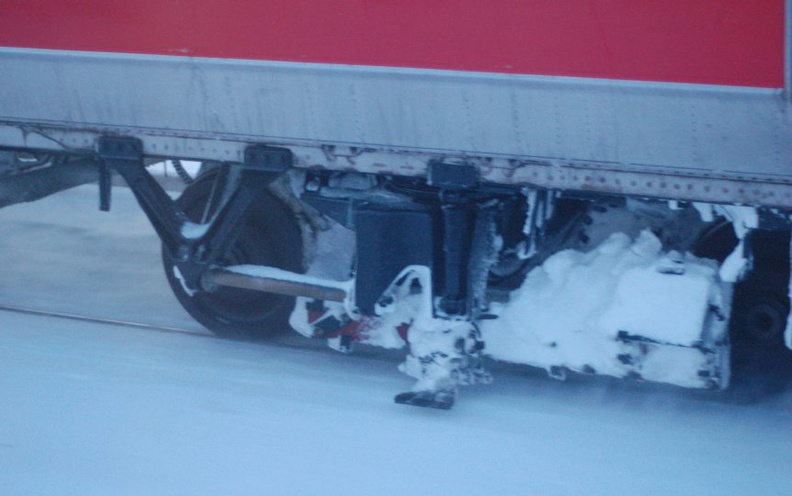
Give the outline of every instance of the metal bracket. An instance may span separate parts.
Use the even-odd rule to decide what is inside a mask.
[[[246,169],[279,174],[285,172],[292,167],[294,161],[292,152],[288,149],[261,145],[251,146],[246,148],[244,154],[244,164]]]
[[[105,167],[114,169],[125,179],[137,200],[181,272],[187,286],[192,289],[200,289],[203,276],[210,266],[220,261],[238,237],[251,205],[262,190],[292,165],[292,155],[289,149],[261,146],[250,146],[245,153],[246,162],[235,167],[241,167],[239,184],[209,222],[207,229],[200,236],[192,237],[185,235],[184,227],[190,220],[178,203],[171,199],[146,168],[143,161],[144,154],[142,142],[138,138],[102,136],[98,143],[98,154]],[[109,193],[105,192],[103,198],[107,198],[109,207]]]
[[[112,179],[110,169],[105,162],[100,162],[98,167],[99,177],[98,183],[99,187],[99,210],[106,212],[110,211],[111,203]]]
[[[454,191],[471,189],[478,185],[479,177],[479,173],[477,167],[471,164],[456,164],[433,160],[429,162],[427,174],[427,184],[441,189]]]
[[[182,227],[187,220],[187,217],[156,181],[146,169],[143,160],[143,146],[141,141],[136,138],[103,136],[98,139],[98,153],[104,168],[116,170],[125,180],[159,236],[172,253],[176,253],[176,248],[186,241],[181,232]]]

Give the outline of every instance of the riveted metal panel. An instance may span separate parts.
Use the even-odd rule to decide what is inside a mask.
[[[421,175],[432,156],[473,157],[562,165],[567,163],[625,173],[668,173],[702,180],[709,177],[788,184],[792,181],[792,118],[784,90],[704,85],[655,83],[314,64],[239,61],[161,56],[119,55],[0,48],[0,87],[5,92],[0,103],[0,145],[60,147],[59,141],[70,140],[69,147],[92,149],[97,134],[126,134],[140,137],[150,154],[226,160],[237,159],[244,143],[269,143],[327,151],[329,147],[352,147],[351,154],[377,152],[377,158],[343,163],[309,153],[315,165],[359,169],[364,162],[380,172],[400,173],[410,167]],[[404,161],[399,153],[425,154],[421,159]],[[501,174],[491,174],[492,181],[506,182]],[[629,182],[621,188],[629,194]]]

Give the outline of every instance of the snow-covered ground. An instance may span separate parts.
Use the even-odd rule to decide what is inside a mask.
[[[604,379],[576,378],[558,383],[527,367],[495,366],[495,384],[463,389],[455,409],[447,412],[394,405],[391,396],[412,386],[409,378],[395,371],[402,355],[367,348],[352,356],[341,355],[292,333],[269,344],[235,343],[192,334],[162,332],[0,311],[0,495],[331,494],[612,495],[788,495],[792,493],[792,390],[740,405],[702,392]],[[201,332],[201,328],[179,307],[161,273],[157,239],[126,188],[114,189],[114,210],[109,214],[97,212],[96,188],[86,185],[36,203],[0,209],[0,246],[4,262],[0,274],[0,306],[13,306],[148,323]]]

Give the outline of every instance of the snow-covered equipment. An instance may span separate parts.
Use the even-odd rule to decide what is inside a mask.
[[[401,403],[450,409],[459,385],[488,382],[485,357],[544,367],[559,379],[570,372],[628,377],[702,388],[726,388],[731,372],[759,348],[787,360],[792,343],[792,322],[789,318],[790,215],[792,203],[792,0],[653,2],[501,2],[363,3],[353,0],[323,2],[194,0],[186,13],[180,3],[146,0],[114,6],[95,0],[73,4],[43,0],[3,5],[0,27],[0,206],[35,199],[80,183],[99,181],[100,209],[110,209],[112,175],[123,176],[162,240],[166,276],[180,302],[202,325],[223,336],[253,340],[290,326],[346,352],[359,342],[391,348],[410,347],[402,370],[418,380],[413,390],[395,397]],[[146,167],[168,159],[189,185],[177,201],[165,192]],[[202,161],[202,173],[192,179],[180,160]]]

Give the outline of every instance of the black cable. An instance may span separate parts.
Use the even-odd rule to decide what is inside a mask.
[[[174,168],[177,174],[184,184],[189,185],[193,183],[193,179],[190,175],[184,168],[180,160],[178,159],[172,159],[171,161]]]

